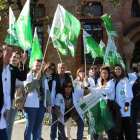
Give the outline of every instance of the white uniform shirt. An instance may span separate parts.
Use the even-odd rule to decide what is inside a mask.
[[[10,110],[10,103],[9,105],[10,102],[9,97],[11,94],[11,76],[10,65],[8,64],[6,68],[3,68],[2,76],[3,88],[4,97],[5,107],[6,109]]]

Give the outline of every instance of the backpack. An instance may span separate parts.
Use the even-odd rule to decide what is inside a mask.
[[[15,98],[13,104],[13,105],[19,109],[20,110],[24,110],[24,103],[25,103],[28,92],[25,93],[25,91],[24,87],[21,87],[17,89],[15,94]]]

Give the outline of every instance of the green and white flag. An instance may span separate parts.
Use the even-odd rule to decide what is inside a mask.
[[[68,55],[68,48],[67,47],[65,48],[62,47],[58,40],[54,37],[52,37],[52,41],[55,49],[56,47],[60,52],[62,55]],[[48,26],[48,34],[50,34],[50,26]]]
[[[108,15],[106,14],[101,17],[105,24],[107,32],[109,37],[119,37],[115,30],[113,25],[110,19],[111,19],[111,15]]]
[[[97,134],[104,131],[110,130],[111,128],[115,127],[114,123],[111,116],[108,108],[104,98],[102,94],[100,89],[99,88],[97,89],[88,95],[76,105],[76,110],[77,108],[78,113],[83,114],[88,121],[89,122],[88,133],[88,134],[93,135]]]
[[[18,42],[18,38],[15,26],[16,20],[12,10],[10,6],[9,9],[9,29],[7,30],[9,34],[8,35],[5,40],[5,42],[16,46],[20,46]]]
[[[90,53],[91,53],[92,57],[93,58],[100,57],[104,55],[104,53],[102,49],[96,41],[84,30],[83,29],[83,34],[84,48],[85,54]]]
[[[64,48],[66,49],[67,48],[69,49],[73,57],[74,57],[76,49],[78,35],[79,35],[80,28],[80,24],[79,20],[78,20],[71,14],[65,10],[62,6],[58,4],[57,9],[55,13],[54,19],[52,25],[50,33],[50,37],[55,40],[58,39],[56,40],[60,43],[56,43],[57,45],[59,44]]]
[[[119,61],[123,67],[124,71],[125,69],[125,65],[117,49],[113,40],[109,37],[107,46],[106,53],[104,59],[105,64],[110,67],[112,62],[113,62],[113,66],[115,66],[117,63]]]
[[[27,50],[31,48],[32,44],[32,31],[31,26],[30,11],[30,0],[27,0],[22,10],[16,23],[15,22],[16,31],[18,36],[20,47],[22,47],[22,49],[26,51]]]
[[[30,58],[29,68],[31,68],[34,61],[38,59],[43,59],[43,56],[41,48],[39,42],[37,32],[37,28],[35,28],[34,38],[33,42],[32,47]]]
[[[104,42],[101,40],[99,45],[102,50],[103,54],[101,57],[104,58],[104,56],[106,52],[106,48]]]

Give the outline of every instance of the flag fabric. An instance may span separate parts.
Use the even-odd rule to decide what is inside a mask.
[[[99,45],[102,50],[103,54],[101,57],[104,58],[105,53],[106,51],[106,47],[103,41],[101,40]]]
[[[31,26],[30,11],[30,0],[27,0],[22,10],[16,23],[15,24],[16,30],[18,37],[18,39],[19,43],[23,50],[27,50],[31,48],[32,44],[32,31]]]
[[[119,37],[115,30],[113,25],[110,19],[111,19],[111,15],[108,15],[106,14],[101,17],[105,24],[107,32],[109,37]]]
[[[16,46],[20,46],[18,42],[18,38],[15,26],[16,19],[10,6],[9,7],[9,29],[7,30],[9,34],[8,35],[5,40],[5,42]]]
[[[108,108],[104,98],[102,94],[100,89],[97,89],[88,95],[76,105],[76,108],[79,113],[84,115],[87,120],[88,120],[89,124],[88,130],[88,134],[93,135],[97,134],[101,132],[109,130],[114,127],[115,127],[114,123],[111,116]]]
[[[115,66],[118,62],[118,60],[121,64],[124,70],[125,70],[125,65],[117,49],[113,40],[109,37],[107,46],[106,51],[106,53],[104,59],[105,65],[109,66],[110,67],[112,62],[113,62],[113,66]]]
[[[43,56],[41,48],[39,42],[37,32],[37,28],[35,28],[34,38],[33,41],[31,53],[30,58],[29,68],[31,68],[34,61],[38,59],[43,59]]]
[[[83,31],[83,35],[84,49],[85,54],[90,53],[91,53],[92,57],[93,58],[100,57],[104,55],[104,53],[102,49],[96,41],[84,30]]]
[[[80,28],[80,24],[79,20],[78,20],[71,14],[65,10],[62,6],[58,4],[55,14],[51,29],[50,34],[50,38],[51,36],[54,40],[56,38],[60,45],[64,47],[62,48],[68,48],[70,51],[73,57],[74,57],[76,49],[78,35],[79,35]]]
[[[54,47],[58,49],[62,55],[68,55],[68,48],[66,46],[65,48],[61,46],[61,45],[58,40],[54,37],[52,37],[52,40]],[[50,34],[50,26],[48,26],[48,34]]]

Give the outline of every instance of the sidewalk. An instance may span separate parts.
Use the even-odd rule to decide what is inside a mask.
[[[24,136],[25,124],[14,124],[13,135],[12,136],[12,140],[24,140]],[[42,138],[45,140],[50,140],[50,127],[46,132],[45,129],[50,125],[44,125],[42,131]],[[77,127],[72,126],[71,131],[71,135],[73,139],[74,137],[74,140],[76,140],[76,137]],[[88,127],[84,127],[84,131],[83,140],[85,140],[86,139]],[[140,123],[138,123],[138,127],[139,129],[138,128],[139,140],[140,138]],[[105,140],[107,140],[106,138]]]

